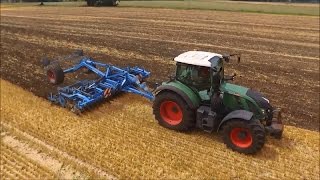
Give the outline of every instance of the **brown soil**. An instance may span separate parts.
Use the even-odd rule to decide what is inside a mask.
[[[130,8],[77,8],[33,7],[31,8],[7,9],[1,11],[1,78],[8,80],[25,88],[37,95],[45,97],[48,93],[56,88],[49,85],[46,79],[45,73],[40,63],[40,59],[46,55],[50,57],[65,55],[79,48],[84,49],[86,54],[104,62],[111,63],[118,66],[142,66],[152,72],[151,84],[163,81],[174,72],[174,64],[172,58],[185,51],[194,49],[224,53],[241,53],[243,61],[240,65],[230,63],[227,68],[229,73],[236,72],[239,76],[235,83],[255,89],[265,94],[269,97],[275,106],[287,109],[284,120],[286,124],[319,131],[319,17],[269,15],[248,13],[216,12],[189,10],[146,9]],[[66,83],[74,81],[75,76],[68,76]]]

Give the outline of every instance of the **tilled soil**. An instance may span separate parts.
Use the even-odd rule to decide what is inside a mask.
[[[262,92],[271,100],[273,105],[286,109],[284,116],[285,124],[293,125],[313,130],[319,130],[319,17],[269,15],[249,13],[216,12],[212,11],[123,8],[95,8],[79,7],[75,8],[67,7],[27,7],[13,9],[1,9],[1,78],[17,84],[39,96],[45,97],[48,93],[56,88],[48,84],[45,73],[39,60],[45,56],[52,57],[66,55],[77,49],[84,49],[86,54],[96,59],[122,67],[139,65],[153,72],[149,81],[151,85],[165,80],[174,72],[174,65],[172,58],[185,51],[194,49],[221,53],[242,53],[242,60],[240,64],[232,63],[227,65],[228,73],[236,72],[238,76],[234,83],[249,87]],[[79,77],[75,76],[67,76],[66,85]]]

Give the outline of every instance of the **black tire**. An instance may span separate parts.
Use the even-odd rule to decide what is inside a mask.
[[[54,85],[61,84],[64,80],[64,73],[61,67],[57,64],[53,65],[51,65],[47,70],[47,75],[48,79],[51,84],[56,84]]]
[[[169,129],[180,131],[187,131],[191,129],[195,126],[195,113],[179,95],[173,92],[169,91],[164,91],[156,95],[155,100],[153,104],[153,113],[155,116],[155,118],[161,126],[165,127]],[[169,110],[165,108],[169,101],[172,105],[169,114],[173,114],[177,116],[179,120],[175,120],[169,121],[170,118],[164,118],[167,116],[168,112],[163,110]],[[182,117],[180,116],[182,113]]]
[[[250,121],[238,119],[234,119],[227,122],[226,123],[223,127],[223,139],[228,148],[230,148],[235,151],[246,154],[254,154],[259,151],[261,150],[265,143],[265,130],[263,125],[257,120],[250,120]],[[239,133],[236,132],[239,131]],[[236,137],[234,136],[237,135]],[[243,137],[238,137],[241,136]]]

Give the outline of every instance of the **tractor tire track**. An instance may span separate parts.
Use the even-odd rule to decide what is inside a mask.
[[[67,179],[80,178],[82,179],[80,174],[74,170],[66,168],[61,172],[63,164],[55,159],[44,154],[38,153],[37,154],[37,150],[33,149],[26,144],[16,139],[11,136],[2,137],[2,142],[15,149],[19,152],[28,156],[44,166],[47,166],[48,169],[50,169],[57,174],[63,179]],[[14,127],[2,121],[1,124],[4,128],[9,129],[14,132],[18,134],[28,141],[36,143],[52,152],[59,154],[62,157],[78,165],[86,168],[96,173],[100,178],[109,179],[117,179],[116,177],[109,174],[102,170],[75,157],[70,155],[67,153],[62,151],[57,148],[50,145]]]

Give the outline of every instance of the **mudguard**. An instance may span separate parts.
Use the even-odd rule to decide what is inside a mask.
[[[248,121],[252,119],[253,115],[253,113],[249,111],[245,110],[237,110],[230,112],[228,115],[223,118],[219,125],[217,129],[217,131],[219,131],[221,126],[226,122],[232,119],[239,119],[248,120]]]
[[[156,95],[162,92],[163,91],[171,91],[176,93],[182,97],[190,108],[192,109],[196,109],[199,105],[198,104],[194,104],[187,94],[178,88],[174,86],[168,85],[162,85],[156,89],[155,94]]]

